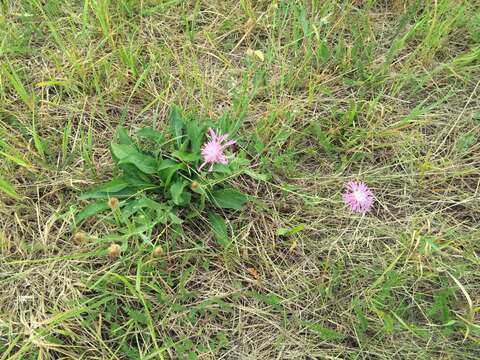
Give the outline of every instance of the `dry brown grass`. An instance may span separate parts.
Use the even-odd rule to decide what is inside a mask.
[[[76,2],[3,1],[0,19],[0,140],[0,171],[22,197],[19,201],[0,192],[0,359],[142,359],[195,357],[206,359],[475,359],[479,357],[480,146],[479,6],[470,1],[398,2],[198,1],[88,1],[85,8]],[[108,146],[119,123],[132,132],[145,125],[163,129],[169,106],[174,103],[199,116],[244,118],[240,143],[260,171],[272,176],[267,183],[243,177],[235,184],[253,197],[247,210],[230,214],[234,246],[230,252],[220,250],[205,222],[189,224],[178,238],[167,228],[158,240],[165,253],[157,259],[148,251],[130,251],[115,259],[106,257],[108,226],[100,216],[83,227],[88,239],[77,244],[70,229],[73,215],[80,207],[78,195],[89,186],[110,177],[112,169]],[[376,193],[375,211],[365,217],[349,215],[340,199],[343,183],[353,177],[367,182]],[[305,223],[305,229],[291,236],[278,236],[277,230]],[[248,49],[260,50],[264,57],[247,54]]]

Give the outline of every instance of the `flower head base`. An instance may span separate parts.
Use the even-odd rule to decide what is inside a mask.
[[[108,202],[108,207],[109,205],[110,209],[114,210],[115,209],[119,206],[119,202],[118,198],[114,197],[110,198]]]
[[[196,181],[192,181],[191,185],[191,189],[194,190],[199,188],[200,186],[200,184]]]
[[[343,198],[345,202],[350,208],[351,211],[359,213],[365,213],[370,211],[374,201],[373,193],[372,192],[365,183],[361,182],[351,181],[346,184],[347,191],[343,194]]]
[[[153,256],[155,257],[159,257],[163,254],[163,250],[161,246],[158,246],[154,248],[153,252]]]
[[[217,134],[211,127],[208,131],[208,141],[202,146],[201,153],[204,161],[199,168],[200,171],[205,165],[210,164],[209,172],[213,171],[213,167],[215,163],[228,164],[229,157],[224,154],[224,149],[236,143],[232,140],[226,141],[228,137],[228,134],[221,135]]]
[[[86,237],[85,233],[82,231],[78,231],[74,234],[73,239],[76,244],[81,244],[85,241]]]
[[[121,251],[121,247],[118,244],[112,243],[109,247],[107,252],[109,257],[114,258],[118,258],[116,257],[120,256]]]

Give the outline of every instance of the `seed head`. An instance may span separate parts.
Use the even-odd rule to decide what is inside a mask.
[[[121,247],[117,244],[113,243],[109,246],[108,251],[108,256],[112,258],[116,258],[120,256],[121,251]]]
[[[194,189],[192,190],[199,188],[200,186],[200,184],[196,181],[192,181],[191,185],[191,189]]]
[[[158,246],[154,248],[153,252],[153,256],[155,257],[159,257],[163,254],[163,250],[161,246]]]
[[[119,202],[118,198],[114,197],[110,198],[108,202],[108,206],[113,210],[117,208],[119,204]]]
[[[73,240],[76,244],[80,244],[84,242],[86,238],[86,236],[84,232],[82,231],[77,231],[73,236]]]

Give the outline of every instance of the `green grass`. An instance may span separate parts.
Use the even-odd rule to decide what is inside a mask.
[[[480,355],[480,101],[480,5],[471,0],[413,1],[267,1],[7,0],[0,3],[0,299],[0,359],[391,359],[478,359]],[[76,243],[70,230],[74,215],[87,203],[77,200],[86,188],[112,177],[113,165],[107,148],[120,124],[133,133],[144,125],[163,131],[171,104],[205,119],[229,119],[238,129],[240,144],[255,165],[255,174],[237,179],[233,184],[251,196],[247,210],[227,213],[230,251],[221,249],[205,218],[184,227],[182,234],[165,227],[151,240],[164,249],[162,257],[151,257],[149,248],[140,248],[114,260],[106,257],[112,227],[99,216],[83,225],[86,239]],[[351,179],[364,180],[376,193],[374,212],[363,217],[348,213],[341,199],[343,183]]]

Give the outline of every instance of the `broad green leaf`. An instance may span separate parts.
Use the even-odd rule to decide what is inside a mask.
[[[199,122],[193,119],[189,119],[191,120],[186,123],[186,129],[188,138],[190,141],[191,145],[191,149],[193,153],[199,153],[202,145],[204,127],[199,124]]]
[[[200,154],[196,153],[191,153],[180,151],[173,151],[172,154],[175,157],[185,162],[191,162],[199,160],[201,158]]]
[[[103,202],[99,202],[91,204],[87,206],[76,215],[74,219],[74,226],[78,226],[79,225],[87,218],[107,210],[108,209],[109,209],[108,203],[105,201],[101,201]]]
[[[135,201],[134,206],[134,208],[148,208],[158,210],[167,210],[168,208],[166,204],[163,204],[146,197],[145,197]]]
[[[149,198],[145,197],[140,199],[129,201],[122,209],[122,213],[125,217],[129,217],[135,214],[143,217],[140,223],[143,224],[149,223],[153,226],[158,223],[165,224],[167,223],[167,219],[168,213],[170,209],[166,204],[157,202]]]
[[[170,130],[173,136],[176,140],[177,146],[180,147],[181,145],[183,133],[184,123],[180,110],[177,106],[173,105],[170,114]]]
[[[131,197],[138,193],[141,189],[135,187],[129,186],[117,192],[107,192],[109,193],[92,191],[81,195],[79,198],[82,200],[93,199],[107,199],[113,197],[122,198],[126,198]]]
[[[183,223],[183,220],[178,217],[175,213],[171,212],[168,214],[173,224],[177,224],[178,225]]]
[[[232,209],[242,209],[247,201],[247,197],[239,191],[232,189],[223,189],[212,192],[212,196],[215,204],[221,208]]]
[[[165,159],[161,161],[159,167],[158,166],[158,171],[160,172],[167,169],[171,168],[179,164],[179,163],[173,160],[169,159]]]
[[[94,199],[109,198],[113,196],[118,197],[126,197],[131,196],[137,193],[142,190],[150,188],[157,188],[159,186],[151,183],[143,182],[142,180],[124,176],[123,177],[119,177],[112,180],[111,181],[91,189],[80,196],[80,199],[84,200],[87,199]]]
[[[120,160],[119,164],[132,164],[134,165],[145,174],[152,174],[156,173],[157,167],[157,163],[154,158],[145,154],[139,153],[134,153],[136,154],[131,154],[127,157],[121,160]]]
[[[319,323],[308,321],[302,321],[302,324],[311,330],[315,332],[322,338],[326,340],[340,340],[344,338],[345,336],[341,333],[331,329],[323,326]]]
[[[145,181],[143,178],[127,175],[129,176],[124,176],[124,177],[129,184],[129,185],[140,189],[153,188],[159,188],[158,182],[157,184],[156,181],[152,182],[150,180],[152,179],[148,178],[149,181]],[[137,174],[139,173],[138,171]]]
[[[219,163],[217,163],[214,165],[214,169],[216,174],[220,174],[231,175],[233,172],[231,167],[233,164],[231,161],[228,165]],[[206,165],[205,167],[205,172],[208,167]]]
[[[145,138],[150,139],[156,142],[157,143],[162,143],[164,139],[164,135],[160,132],[152,128],[146,127],[148,128],[143,128],[137,132],[138,136]]]
[[[10,183],[6,180],[4,178],[0,177],[0,191],[15,199],[19,199],[21,198]]]
[[[135,165],[122,163],[123,164],[118,164],[118,168],[121,169],[124,174],[129,180],[130,181],[134,181],[142,183],[149,183],[153,181],[150,174],[146,174],[140,171],[139,170]]]
[[[171,186],[170,190],[173,202],[177,205],[182,205],[189,200],[189,194],[184,192],[184,190],[188,183],[187,181],[177,181]]]
[[[82,197],[86,198],[90,197],[95,194],[100,193],[104,194],[113,193],[120,191],[127,187],[129,185],[127,181],[122,177],[120,177],[112,180],[104,184],[98,186],[82,195]]]
[[[119,141],[120,144],[127,145],[134,145],[134,142],[123,127],[119,127],[117,130],[117,137]]]
[[[120,144],[115,143],[111,143],[111,151],[112,155],[116,161],[122,160],[123,159],[129,156],[129,155],[132,151],[133,147],[131,145],[118,143]]]
[[[158,171],[159,174],[161,179],[165,185],[166,188],[170,183],[174,175],[177,171],[182,169],[186,169],[186,168],[185,164],[180,164],[170,159],[166,159],[161,162]]]
[[[209,212],[208,215],[209,220],[216,239],[219,244],[225,248],[229,246],[230,243],[228,239],[228,233],[226,224],[225,219],[216,213],[214,212]]]
[[[122,144],[118,144],[112,143],[111,146],[112,153],[117,160],[119,164],[131,164],[137,167],[141,171],[146,174],[154,174],[157,170],[157,163],[155,159],[151,156],[140,152],[136,148],[131,145]]]

